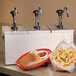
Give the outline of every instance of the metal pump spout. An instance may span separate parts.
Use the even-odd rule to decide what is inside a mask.
[[[16,9],[15,7],[14,10],[9,13],[12,15],[13,19],[13,26],[10,28],[15,31],[15,30],[19,29],[16,27],[16,16],[18,13]]]
[[[33,12],[35,15],[35,24],[34,29],[39,30],[40,30],[39,21],[39,16],[41,16],[42,12],[41,7],[40,9],[40,6],[38,10],[34,10]]]
[[[65,6],[63,10],[59,9],[55,12],[58,13],[59,19],[59,23],[57,27],[57,28],[62,29],[63,29],[62,22],[62,18],[65,11],[66,10],[67,17],[69,17],[68,8],[66,7]]]

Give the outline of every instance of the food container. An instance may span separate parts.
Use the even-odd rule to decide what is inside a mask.
[[[31,52],[31,51],[28,52],[24,54],[17,59],[16,64],[19,68],[26,70],[28,70],[36,68],[42,65],[48,61],[49,59],[50,53],[51,53],[53,52],[49,49],[43,48],[41,49],[37,49],[35,50],[37,55],[39,55],[42,60],[40,62],[30,65],[22,66],[18,64],[19,60],[23,57]]]

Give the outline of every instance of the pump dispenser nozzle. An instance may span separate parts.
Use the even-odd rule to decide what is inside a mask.
[[[69,18],[68,10],[67,6],[66,8],[65,6],[63,10],[59,9],[55,12],[58,13],[59,19],[59,23],[57,27],[57,28],[62,29],[63,29],[62,22],[62,17],[66,9],[67,18],[68,16]]]
[[[41,16],[42,12],[41,7],[40,9],[40,6],[38,10],[34,10],[33,12],[35,15],[35,24],[34,28],[37,30],[40,30],[39,21],[39,16]]]

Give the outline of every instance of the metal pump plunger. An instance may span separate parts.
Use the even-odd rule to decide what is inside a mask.
[[[62,22],[62,18],[63,14],[65,11],[66,10],[67,17],[69,17],[68,10],[68,8],[66,6],[63,10],[59,9],[55,12],[58,13],[59,19],[59,23],[57,27],[57,28],[62,29],[63,29]]]
[[[38,10],[34,10],[33,12],[35,15],[35,24],[34,28],[37,30],[40,30],[39,21],[39,16],[41,16],[42,12],[41,7],[40,9],[40,6]]]
[[[19,29],[16,27],[16,16],[18,13],[15,7],[13,12],[12,10],[10,13],[11,15],[12,13],[13,21],[13,26],[10,28],[15,31],[15,30]]]

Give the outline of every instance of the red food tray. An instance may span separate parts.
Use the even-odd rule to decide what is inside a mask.
[[[30,52],[30,51],[26,53],[21,56],[17,59],[16,64],[19,68],[26,70],[28,70],[36,68],[42,65],[48,61],[49,59],[49,57],[42,61],[38,63],[28,66],[20,66],[18,63],[19,60]],[[49,49],[43,48],[41,49],[36,49],[36,51],[40,51],[44,50],[48,52],[48,55],[53,52]]]

